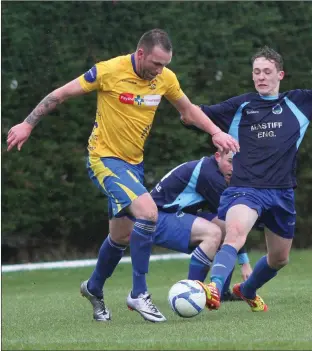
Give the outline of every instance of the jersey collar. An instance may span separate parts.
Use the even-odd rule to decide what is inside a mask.
[[[264,100],[277,100],[279,97],[279,95],[275,96],[266,96],[259,94],[260,98]]]
[[[131,55],[131,61],[133,69],[136,75],[139,77],[138,72],[137,74],[136,66],[135,57],[134,53],[132,54]]]

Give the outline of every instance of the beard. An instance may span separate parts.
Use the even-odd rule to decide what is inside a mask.
[[[140,60],[139,60],[137,69],[137,73],[141,79],[147,80],[149,81],[153,80],[156,76],[157,75],[152,74],[149,70],[144,68],[144,62]]]

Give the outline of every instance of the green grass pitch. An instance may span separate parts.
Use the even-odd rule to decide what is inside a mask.
[[[269,306],[268,313],[252,313],[245,302],[225,302],[218,311],[204,311],[196,317],[189,319],[182,319],[172,312],[167,302],[167,295],[170,288],[175,282],[186,277],[188,268],[188,260],[151,262],[148,278],[149,289],[153,296],[153,300],[168,319],[167,323],[153,324],[145,321],[135,312],[128,311],[124,302],[131,287],[131,264],[123,264],[118,267],[114,275],[107,283],[105,293],[105,300],[112,313],[113,320],[108,323],[100,323],[92,320],[92,311],[88,301],[80,296],[79,290],[80,282],[88,278],[93,268],[66,269],[8,273],[2,273],[2,350],[196,350],[312,350],[312,282],[311,278],[312,251],[300,250],[291,252],[290,264],[280,272],[277,277],[263,287],[259,292]],[[252,265],[262,255],[258,251],[250,254]],[[236,269],[232,283],[240,281],[239,269]]]

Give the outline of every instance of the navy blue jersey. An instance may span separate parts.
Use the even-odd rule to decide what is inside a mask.
[[[269,97],[261,96],[257,93],[249,93],[232,98],[219,104],[210,106],[202,105],[201,107],[204,112],[215,124],[238,140],[240,145],[240,152],[235,154],[233,161],[233,171],[230,186],[241,186],[259,188],[291,188],[296,186],[295,172],[296,168],[296,155],[300,144],[312,118],[312,90],[298,90],[281,93],[278,97]]]
[[[198,209],[202,208],[205,204],[211,212],[216,213],[218,208],[221,194],[227,186],[225,179],[220,171],[214,156],[209,157],[204,157],[199,160],[187,162],[175,168],[164,176],[151,192],[151,194],[158,208],[167,212],[176,212],[180,210],[189,213],[196,213]]]

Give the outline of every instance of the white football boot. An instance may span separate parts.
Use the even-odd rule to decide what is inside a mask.
[[[132,298],[131,296],[131,292],[130,292],[127,298],[126,302],[129,309],[129,310],[133,310],[138,312],[145,320],[156,323],[159,322],[163,322],[167,320],[153,303],[151,299],[151,295],[146,292],[144,294],[140,294],[137,298]]]

